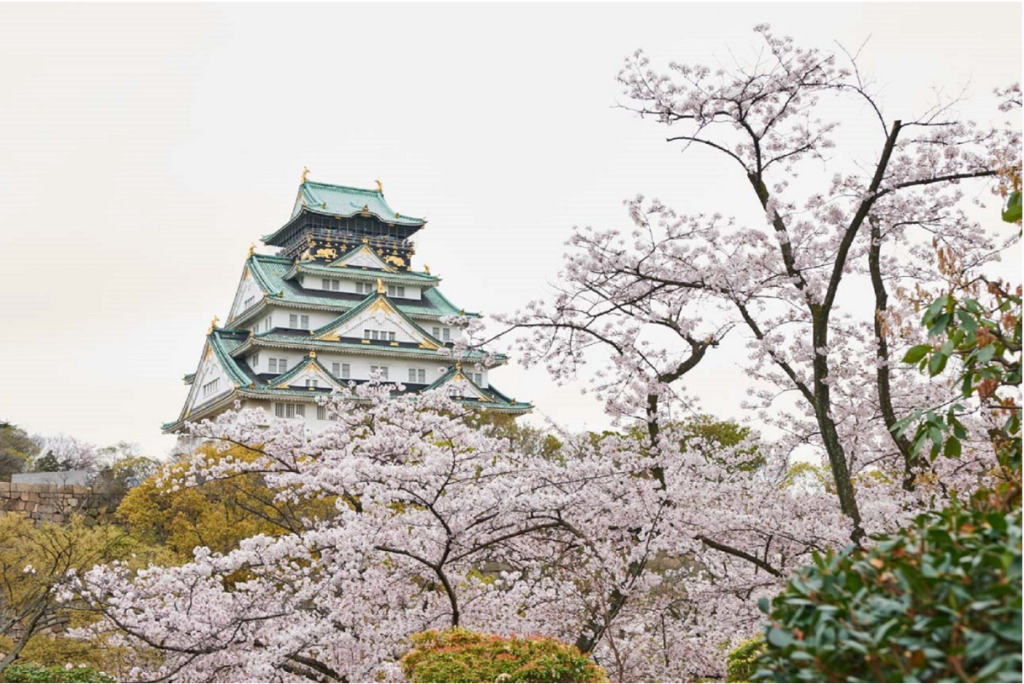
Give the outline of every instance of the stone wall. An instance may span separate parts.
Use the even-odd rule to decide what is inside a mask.
[[[83,515],[88,523],[108,523],[113,521],[113,514],[117,502],[87,486],[81,485],[61,485],[0,482],[0,512],[8,512],[21,513],[36,522],[49,522],[62,523],[67,521],[74,512]]]

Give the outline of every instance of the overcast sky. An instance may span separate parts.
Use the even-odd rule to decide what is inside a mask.
[[[559,271],[565,241],[574,225],[626,226],[622,201],[640,192],[684,209],[748,214],[726,176],[664,142],[665,130],[616,107],[622,96],[615,77],[624,56],[642,46],[654,59],[712,63],[755,45],[754,25],[763,22],[805,44],[857,46],[870,37],[860,64],[877,82],[891,119],[921,112],[934,88],[956,93],[964,86],[983,106],[974,117],[989,118],[992,88],[1021,79],[1021,4],[762,4],[751,5],[218,5],[0,5],[0,357],[3,367],[0,416],[36,434],[64,432],[101,445],[127,439],[162,457],[174,443],[158,426],[177,417],[187,392],[180,377],[195,370],[211,316],[226,318],[249,244],[284,224],[305,165],[316,181],[370,187],[379,178],[395,211],[430,219],[418,238],[418,260],[444,279],[442,290],[458,307],[486,312],[511,311],[544,293]],[[513,365],[492,374],[496,386],[572,429],[604,427],[600,407],[576,387],[555,388],[541,369],[524,372]],[[739,373],[733,361],[721,358],[692,386],[710,411],[737,418]]]

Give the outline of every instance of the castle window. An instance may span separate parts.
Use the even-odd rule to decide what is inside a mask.
[[[255,297],[250,297],[245,300],[245,301],[243,305],[243,310],[245,310],[249,309],[253,305],[255,301]]]
[[[340,291],[340,280],[324,278],[322,281],[322,290]]]
[[[269,372],[274,373],[283,373],[287,371],[287,360],[283,359],[271,358],[269,361]]]
[[[298,329],[309,330],[309,315],[303,315],[289,314],[289,327],[292,329]]]
[[[316,379],[306,379],[305,384],[306,388],[317,388],[318,386],[318,380]]]
[[[482,373],[468,372],[470,373],[466,373],[467,377],[480,387],[483,383],[483,377]]]
[[[350,375],[350,364],[344,363],[332,363],[332,373],[335,377],[343,379],[349,379]]]
[[[409,382],[413,383],[426,384],[426,369],[419,369],[409,368]]]
[[[387,290],[388,296],[393,297],[405,298],[405,290],[404,286],[398,286],[388,285]]]
[[[382,341],[396,341],[396,333],[394,332],[376,330],[368,329],[364,329],[363,339]]]
[[[317,420],[327,420],[329,419],[327,406],[323,405],[318,405],[317,410]]]
[[[254,370],[258,368],[259,362],[259,353],[255,353],[250,358],[250,367]]]
[[[205,383],[202,388],[202,394],[204,398],[211,395],[218,391],[219,387],[220,378],[215,378],[209,382]]]
[[[360,294],[368,294],[372,292],[373,288],[370,283],[360,282],[356,282],[356,292]]]
[[[388,380],[388,366],[370,366],[371,374],[375,373],[379,374],[379,380]]]
[[[303,404],[281,403],[275,403],[275,416],[279,418],[304,418],[305,414],[305,407]]]

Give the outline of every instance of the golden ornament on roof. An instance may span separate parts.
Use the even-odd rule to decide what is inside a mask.
[[[381,181],[379,180],[375,180],[376,187],[376,191],[382,194],[383,190]]]
[[[254,255],[256,247],[255,243],[251,243],[251,244],[248,251],[248,257],[252,257]]]
[[[311,350],[309,353],[309,358],[311,359],[315,359],[317,355],[316,354],[315,350]]]
[[[304,167],[304,169],[302,175],[302,183],[303,183],[307,182],[310,171],[308,167]]]
[[[219,317],[215,315],[211,321],[207,334],[211,334],[214,329],[218,329]]]
[[[386,289],[382,279],[378,278],[377,281],[377,292],[380,294],[384,294],[386,291]]]
[[[424,272],[429,275],[430,273],[430,268],[428,264],[424,264]]]

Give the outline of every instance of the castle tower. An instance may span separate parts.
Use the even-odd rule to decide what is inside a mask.
[[[381,188],[367,190],[307,181],[304,176],[290,219],[279,230],[261,238],[265,244],[280,248],[275,256],[257,254],[251,248],[224,328],[211,323],[196,371],[183,377],[190,390],[179,418],[162,426],[165,433],[182,433],[185,423],[211,418],[241,402],[243,408],[263,408],[269,419],[304,419],[314,430],[328,426],[329,414],[317,399],[351,383],[364,383],[373,378],[405,385],[405,392],[419,392],[454,384],[463,403],[512,414],[526,413],[533,406],[507,397],[490,384],[490,371],[476,366],[483,353],[472,351],[459,363],[438,351],[458,341],[462,330],[441,320],[450,316],[477,316],[457,309],[439,290],[440,278],[412,268],[414,249],[411,237],[425,225],[425,220],[402,215],[388,206]]]

